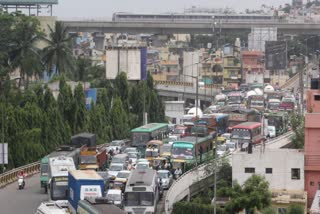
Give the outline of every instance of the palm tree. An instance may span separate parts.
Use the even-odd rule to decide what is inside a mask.
[[[28,87],[29,77],[40,76],[43,70],[41,59],[38,47],[37,49],[36,44],[42,37],[42,32],[40,32],[38,28],[40,24],[38,20],[32,17],[26,17],[28,16],[19,15],[19,20],[16,27],[16,36],[10,45],[11,49],[9,52],[10,65],[13,70],[17,68],[20,72],[21,79],[25,82],[25,78],[27,78],[26,87]]]
[[[55,65],[55,73],[69,73],[73,72],[74,68],[74,59],[72,54],[71,43],[71,37],[69,37],[66,29],[62,22],[56,22],[54,29],[48,26],[50,31],[49,38],[50,39],[46,39],[48,46],[44,50],[44,55],[43,59],[47,69],[50,75],[53,71]]]

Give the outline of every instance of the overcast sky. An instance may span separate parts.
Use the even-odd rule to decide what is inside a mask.
[[[235,8],[237,10],[243,10],[247,8],[259,8],[263,4],[267,4],[270,6],[277,6],[282,5],[285,3],[291,2],[291,0],[59,0],[59,4],[53,8],[54,15],[62,18],[67,17],[71,18],[74,17],[82,18],[91,17],[111,17],[114,12],[136,12],[150,13],[173,12],[183,12],[184,9],[193,6],[205,7],[212,8],[216,7],[220,8],[231,7]]]

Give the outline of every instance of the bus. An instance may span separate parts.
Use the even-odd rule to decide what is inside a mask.
[[[183,138],[178,141],[173,142],[171,152],[171,160],[173,169],[177,169],[179,167],[184,172],[190,169],[198,162],[200,162],[200,150],[202,150],[202,160],[204,160],[210,156],[212,154],[213,156],[213,136],[211,135],[207,135],[209,136],[201,137],[191,136]]]
[[[262,142],[264,138],[262,135],[261,128],[261,123],[257,122],[247,122],[234,126],[232,129],[231,137],[231,141],[236,143],[238,146],[238,148],[243,148],[249,145],[249,143],[256,144],[258,144]]]
[[[125,188],[124,199],[124,210],[128,213],[136,214],[141,213],[156,213],[156,210],[159,199],[159,186],[157,176],[157,172],[152,169],[144,169],[142,170],[136,169],[131,172],[129,177]]]
[[[243,100],[243,97],[241,92],[235,91],[234,92],[230,92],[227,96],[228,100],[227,98],[227,104],[228,106],[232,106],[239,107],[241,104]]]
[[[145,152],[147,142],[151,141],[152,140],[162,140],[168,137],[169,133],[169,129],[168,124],[164,123],[151,123],[131,130],[131,146],[136,147],[137,147],[143,157]]]
[[[45,192],[46,193],[47,193],[48,183],[49,163],[49,158],[57,157],[59,156],[72,157],[74,161],[75,165],[77,165],[79,157],[80,149],[77,149],[72,146],[64,145],[62,146],[61,146],[55,151],[44,157],[40,160],[40,184],[41,188],[44,188]]]
[[[76,170],[76,168],[73,159],[70,157],[61,156],[57,157],[49,158],[49,172],[48,189],[49,197],[51,201],[62,201],[67,200],[68,184],[68,171],[72,170]]]
[[[77,213],[82,214],[101,214],[105,213],[120,214],[125,214],[127,213],[116,206],[107,201],[107,199],[106,198],[102,198],[98,197],[96,198],[86,198],[83,200],[79,200],[78,204]]]
[[[268,126],[274,126],[276,131],[276,136],[282,135],[288,131],[288,127],[289,115],[287,112],[283,111],[278,111],[280,112],[274,112],[266,114],[265,113],[265,117],[268,121]]]

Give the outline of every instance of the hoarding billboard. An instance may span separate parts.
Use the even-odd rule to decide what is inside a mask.
[[[95,106],[97,99],[97,89],[95,88],[90,88],[85,90],[86,104],[87,109],[90,110],[92,106],[91,107],[92,102]]]
[[[287,53],[286,42],[284,41],[266,41],[265,46],[265,54],[266,60],[265,58],[266,68],[268,70],[279,70],[286,69],[287,63]]]

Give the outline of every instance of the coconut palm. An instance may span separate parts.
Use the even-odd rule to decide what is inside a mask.
[[[49,31],[50,31],[49,35],[49,39],[46,39],[48,46],[44,50],[43,60],[50,75],[53,71],[58,74],[65,73],[72,73],[74,70],[74,60],[71,47],[72,38],[68,36],[67,30],[66,29],[62,22],[56,22],[53,30],[49,25]]]

